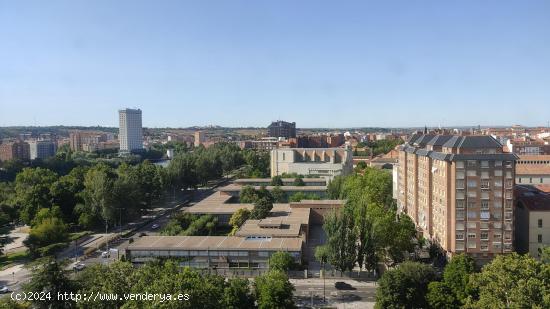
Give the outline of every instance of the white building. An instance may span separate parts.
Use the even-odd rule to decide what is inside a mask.
[[[282,148],[271,150],[271,177],[279,175],[293,173],[308,176],[319,176],[330,180],[334,177],[340,175],[346,175],[351,173],[353,168],[352,153],[350,149],[338,148]]]
[[[54,156],[57,148],[55,143],[53,141],[49,140],[33,140],[35,141],[30,141],[28,142],[30,147],[30,159],[33,160],[38,158],[42,159]]]
[[[124,109],[119,111],[119,132],[120,152],[123,153],[138,152],[143,150],[142,123],[142,111],[139,109]]]

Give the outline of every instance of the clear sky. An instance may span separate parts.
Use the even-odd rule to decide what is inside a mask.
[[[546,125],[550,118],[550,1],[467,0],[463,1],[352,1],[252,0],[140,1],[134,0],[46,1],[0,0],[0,125],[118,125],[117,109],[136,106],[143,110],[143,125],[151,127],[179,127],[214,124],[226,126],[267,126],[271,120],[296,121],[298,127],[406,126],[505,125]]]

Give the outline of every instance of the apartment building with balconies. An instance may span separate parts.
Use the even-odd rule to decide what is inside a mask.
[[[410,140],[399,148],[399,160],[397,200],[400,211],[407,213],[416,224],[419,232],[423,237],[433,240],[450,256],[460,253],[467,253],[481,263],[491,260],[495,255],[513,251],[514,219],[514,198],[513,193],[516,155],[503,152],[501,143],[489,136],[414,135]]]

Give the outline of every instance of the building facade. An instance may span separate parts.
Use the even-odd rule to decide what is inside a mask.
[[[279,120],[279,121],[272,122],[268,127],[268,133],[270,137],[276,137],[295,138],[296,136],[296,123],[294,122],[291,123]]]
[[[197,147],[198,147],[206,141],[206,136],[204,131],[196,131],[194,135],[194,146]]]
[[[119,133],[120,153],[126,153],[139,152],[143,150],[142,116],[142,111],[139,109],[124,109],[119,111]]]
[[[22,160],[30,160],[30,147],[27,142],[19,141],[14,142],[10,142],[4,143],[0,145],[0,161],[5,161],[17,159]]]
[[[282,149],[275,149],[271,151],[271,177],[284,174],[296,173],[300,175],[323,177],[327,179],[331,179],[339,175],[346,175],[351,173],[353,168],[352,166],[353,162],[352,153],[350,149],[344,148],[284,148]]]
[[[56,152],[57,148],[56,143],[50,140],[35,140],[33,141],[29,141],[30,157],[31,160],[38,159],[43,159],[54,156]]]
[[[550,185],[550,155],[520,155],[516,165],[516,184],[546,185]]]
[[[545,247],[550,246],[550,194],[542,191],[532,186],[521,185],[517,185],[515,189],[516,204],[515,217],[516,222],[515,237],[515,247],[517,252],[523,254],[528,253],[535,258],[540,258],[540,250]]]
[[[491,260],[496,254],[512,252],[513,248],[514,222],[514,198],[513,193],[516,155],[509,153],[504,153],[502,145],[492,137],[488,136],[415,135],[406,143],[400,147],[399,156],[397,202],[400,211],[408,214],[415,223],[421,235],[436,242],[450,256],[460,253],[468,254],[481,263]]]

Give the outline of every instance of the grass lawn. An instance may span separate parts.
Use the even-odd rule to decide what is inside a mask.
[[[29,260],[29,255],[28,250],[24,250],[26,251],[14,252],[6,254],[0,256],[0,270],[6,269],[16,263],[20,262],[24,262],[28,260]]]

